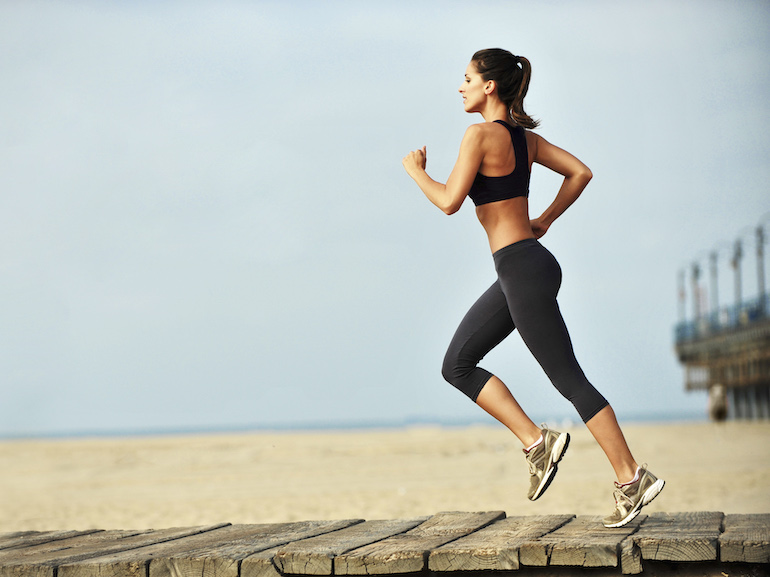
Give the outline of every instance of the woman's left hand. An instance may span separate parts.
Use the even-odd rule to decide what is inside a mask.
[[[424,145],[422,148],[411,152],[403,158],[402,163],[408,174],[412,175],[419,170],[425,170],[426,166],[426,148]]]
[[[530,220],[530,225],[533,232],[536,238],[540,238],[548,231],[548,226],[544,223],[538,218]]]

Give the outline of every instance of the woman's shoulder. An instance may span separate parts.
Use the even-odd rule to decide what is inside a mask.
[[[469,125],[467,128],[463,137],[463,145],[480,146],[488,139],[490,132],[489,133],[488,123],[483,122]]]
[[[487,122],[485,121],[483,122],[471,124],[468,128],[469,130],[472,129],[484,131],[497,131],[505,127],[498,121],[493,121]]]
[[[529,161],[531,165],[537,157],[540,143],[545,142],[542,136],[539,135],[528,129],[525,129],[524,131],[526,142]]]
[[[483,134],[488,132],[490,128],[495,123],[480,122],[482,123],[476,123],[469,125],[466,130],[466,134]]]
[[[528,147],[533,148],[537,148],[538,144],[546,140],[540,135],[528,129],[524,129],[524,132]]]
[[[503,140],[509,138],[508,133],[504,126],[496,122],[482,122],[469,125],[465,133],[465,138],[478,141],[477,142]]]

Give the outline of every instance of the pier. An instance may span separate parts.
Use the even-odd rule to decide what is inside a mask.
[[[706,390],[709,394],[709,413],[712,420],[737,419],[770,419],[770,298],[765,285],[765,224],[760,223],[748,238],[739,237],[732,245],[723,243],[694,261],[679,272],[679,321],[675,329],[675,348],[677,356],[684,369],[685,390]],[[753,244],[756,269],[756,296],[745,299],[742,262],[745,256],[744,247]],[[733,304],[720,303],[720,263],[726,260],[733,271]],[[709,271],[709,282],[702,278],[706,266]],[[687,316],[687,308],[691,308],[691,314]],[[770,220],[769,214],[764,220]]]
[[[642,514],[624,528],[604,529],[600,517],[565,515],[531,516],[508,516],[502,511],[484,512],[443,512],[423,518],[367,521],[360,519],[245,525],[217,524],[208,526],[154,530],[97,530],[0,533],[0,577],[180,577],[184,576],[259,577],[357,575],[395,575],[459,577],[469,574],[480,576],[583,574],[610,575],[667,574],[690,575],[769,575],[770,560],[770,514],[725,514],[718,512],[661,513]]]

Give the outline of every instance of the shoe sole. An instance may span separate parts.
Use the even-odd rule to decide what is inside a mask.
[[[640,512],[642,507],[650,503],[663,489],[665,485],[665,481],[662,479],[657,479],[645,492],[640,500],[624,519],[612,524],[605,524],[605,527],[610,528],[616,528],[624,526],[633,520]]]
[[[562,459],[570,443],[570,437],[569,433],[561,433],[558,438],[552,449],[550,457],[551,466],[547,470],[543,477],[539,486],[534,494],[529,500],[533,501],[537,500],[545,491],[551,483],[558,469],[557,463]]]

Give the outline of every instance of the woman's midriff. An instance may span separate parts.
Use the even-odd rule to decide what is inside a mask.
[[[528,210],[528,202],[526,197],[518,197],[481,205],[475,208],[477,216],[488,236],[490,248],[493,253],[500,249],[526,238],[535,238],[530,225]]]

